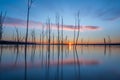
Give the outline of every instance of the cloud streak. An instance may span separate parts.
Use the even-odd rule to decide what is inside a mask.
[[[7,17],[5,21],[4,26],[17,27],[21,27],[25,28],[26,26],[26,21],[24,20],[15,18]],[[97,26],[80,26],[80,31],[92,31],[101,30],[101,27]],[[41,29],[44,24],[45,27],[45,24],[40,22],[34,21],[30,21],[29,26],[31,28],[36,28],[34,29],[38,28],[36,29]],[[71,25],[63,25],[63,30],[68,31],[74,31],[74,28],[77,32],[78,28],[75,28],[75,26]],[[55,30],[57,30],[57,26],[55,24],[51,24],[51,28]],[[60,24],[60,30],[62,26]]]
[[[112,8],[108,9],[100,9],[100,10],[96,12],[96,16],[101,19],[103,20],[110,21],[114,21],[120,19],[120,9],[118,8]]]
[[[13,26],[20,27],[26,27],[26,21],[21,19],[16,18],[6,17],[4,24],[6,26],[15,27]],[[42,26],[43,24],[39,22],[34,21],[30,21],[29,23],[29,27],[33,28],[34,26],[36,28]]]

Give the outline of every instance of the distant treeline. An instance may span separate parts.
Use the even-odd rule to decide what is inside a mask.
[[[4,40],[0,41],[0,44],[9,44],[7,45],[15,44],[15,45],[19,44],[23,45],[21,44],[26,44],[25,42],[21,42],[9,41],[2,41]],[[37,43],[28,42],[27,44],[35,44]]]
[[[4,44],[13,45],[18,45],[16,44],[22,45],[26,44],[25,42],[21,42],[9,41],[2,41],[4,40],[0,41],[0,44]],[[105,43],[98,43],[92,44],[94,43],[89,44],[91,43],[87,44],[83,43],[85,44],[76,44],[79,45],[120,45],[120,43],[109,43],[103,44]],[[30,45],[44,45],[42,44],[46,45],[49,43],[45,43],[41,44],[39,43],[28,42],[27,44]],[[50,45],[59,45],[56,43],[52,44]],[[69,45],[67,44],[58,44],[61,45]],[[77,45],[75,44],[70,44],[73,45]]]

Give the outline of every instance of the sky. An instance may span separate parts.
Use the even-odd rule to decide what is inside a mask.
[[[66,35],[71,42],[74,34],[74,30],[73,29],[75,26],[75,20],[77,12],[79,11],[80,15],[80,25],[81,29],[80,34],[80,39],[83,39],[85,43],[86,42],[88,41],[91,42],[103,42],[103,40],[105,37],[108,41],[108,36],[110,36],[113,43],[114,42],[120,42],[120,19],[120,4],[119,6],[120,0],[34,0],[34,1],[30,10],[30,17],[29,34],[29,38],[31,30],[35,29],[36,33],[36,37],[39,39],[42,27],[46,22],[47,19],[50,18],[52,29],[52,35],[53,33],[56,37],[57,31],[57,29],[55,23],[55,17],[57,13],[60,17],[63,17],[64,25],[64,37],[65,39]],[[4,24],[4,39],[12,39],[13,34],[15,34],[15,27],[17,27],[22,36],[24,36],[26,28],[26,23],[27,5],[27,0],[0,0],[0,11],[4,12],[8,12],[7,13]],[[60,21],[61,23],[61,18]]]

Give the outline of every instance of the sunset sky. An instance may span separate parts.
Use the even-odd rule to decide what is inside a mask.
[[[46,23],[47,18],[50,17],[52,25],[51,24],[52,30],[52,34],[54,33],[55,36],[57,36],[57,29],[55,23],[55,18],[56,14],[58,14],[63,17],[64,21],[64,38],[65,38],[67,34],[69,40],[72,41],[73,35],[74,35],[73,28],[75,24],[75,16],[78,11],[80,11],[80,24],[81,26],[80,39],[83,38],[85,42],[89,40],[89,42],[103,42],[103,38],[109,39],[107,38],[108,34],[111,38],[113,43],[114,42],[120,42],[120,0],[35,0],[30,11],[30,22],[29,31],[30,33],[32,29],[35,29],[36,33],[36,38],[37,36],[38,40],[41,32],[41,28],[44,23]],[[0,11],[5,12],[6,10],[7,14],[4,24],[4,39],[10,39],[15,32],[15,27],[17,27],[21,33],[22,36],[24,36],[26,28],[26,23],[27,5],[27,0],[0,0]]]

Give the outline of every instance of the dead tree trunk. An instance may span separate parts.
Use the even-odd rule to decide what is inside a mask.
[[[25,42],[27,45],[28,37],[28,33],[29,21],[30,10],[33,2],[33,0],[28,0],[27,7],[27,24],[26,33]]]
[[[62,32],[61,30],[62,39],[62,43],[61,43],[63,46],[63,16],[62,19],[62,23],[61,21],[62,27]]]
[[[56,23],[58,31],[58,46],[60,42],[59,37],[59,16],[57,14],[56,19]]]
[[[79,13],[78,11],[77,17],[78,23],[77,21],[78,25],[77,24],[78,28],[77,26],[78,31],[76,40],[76,44],[77,46],[79,37],[80,29],[80,21],[79,17]]]
[[[104,37],[104,45],[106,45],[106,39]]]
[[[36,39],[35,38],[35,30],[32,30],[31,35],[32,39],[32,43],[35,43]]]

